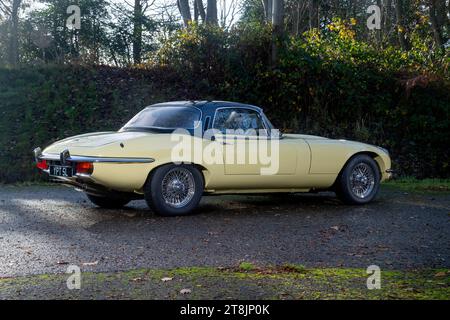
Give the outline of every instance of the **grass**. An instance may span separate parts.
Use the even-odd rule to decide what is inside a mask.
[[[67,290],[66,282],[69,274],[50,274],[13,278],[0,279],[0,299],[439,299],[450,300],[450,269],[432,269],[393,271],[381,271],[381,290],[368,290],[366,285],[368,276],[365,269],[349,268],[307,268],[303,266],[290,264],[277,267],[256,267],[250,264],[253,268],[241,267],[242,263],[236,268],[197,267],[170,269],[141,269],[119,272],[97,273],[87,272],[82,274],[80,290]],[[191,293],[181,294],[181,289],[189,289]]]
[[[425,179],[421,180],[414,178],[410,177],[401,178],[388,181],[383,185],[393,187],[409,192],[450,192],[450,179]]]
[[[248,262],[241,262],[239,266],[239,269],[243,271],[252,271],[256,269],[256,268],[252,263]]]

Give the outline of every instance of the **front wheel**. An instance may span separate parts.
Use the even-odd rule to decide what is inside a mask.
[[[145,198],[150,208],[156,213],[163,216],[176,216],[188,214],[197,207],[203,193],[204,183],[202,174],[196,167],[189,165],[176,165],[170,164],[158,168],[151,176],[145,187],[144,192]]]
[[[366,155],[357,155],[348,162],[341,173],[336,182],[336,193],[343,202],[349,204],[364,204],[373,200],[376,196],[379,190],[380,180],[380,172],[377,163],[370,157]]]
[[[113,198],[113,197],[90,195],[92,194],[86,194],[88,198],[91,202],[97,206],[104,208],[113,209],[117,209],[122,207],[129,203],[130,201],[129,199]]]

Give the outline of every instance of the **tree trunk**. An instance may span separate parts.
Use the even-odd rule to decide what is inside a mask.
[[[211,25],[217,25],[218,23],[217,4],[217,0],[208,0],[207,3],[206,22],[207,23]]]
[[[133,58],[134,64],[139,64],[141,63],[142,41],[142,5],[141,0],[135,0],[134,3],[134,15],[133,38]]]
[[[385,36],[389,35],[391,28],[392,22],[391,18],[392,12],[392,0],[385,0],[385,5],[382,12],[382,18],[383,24],[382,22],[383,28],[383,32]]]
[[[292,34],[296,36],[299,35],[300,16],[300,2],[299,2],[293,7],[294,11],[292,14]]]
[[[319,27],[319,0],[309,0],[309,19],[310,29],[317,28]]]
[[[380,29],[376,30],[376,40],[379,47],[382,48],[382,44],[383,36],[381,24],[380,22]],[[376,2],[377,6],[381,9],[380,10],[381,15],[383,11],[383,7],[382,0],[377,0]]]
[[[273,4],[272,8],[273,12],[272,19],[273,30],[272,47],[272,65],[275,66],[278,60],[278,53],[280,44],[282,40],[284,28],[284,0],[273,0]]]
[[[198,9],[197,2],[198,1],[194,0],[193,8],[194,10],[194,21],[197,23],[199,19],[199,13]]]
[[[431,26],[431,27],[433,31],[434,40],[436,45],[436,48],[440,49],[443,47],[442,26],[440,23],[441,18],[440,20],[438,13],[438,7],[439,5],[437,0],[430,0],[429,3],[429,15]]]
[[[436,15],[438,20],[438,24],[443,28],[449,28],[450,26],[450,19],[447,15],[446,1],[444,0],[436,0]],[[448,2],[449,8],[450,6],[450,2]],[[442,39],[445,40],[447,39]]]
[[[273,5],[273,0],[262,0],[262,2],[264,10],[264,15],[267,23],[268,22],[272,20],[273,9],[272,11]]]
[[[397,26],[397,34],[399,43],[401,48],[406,51],[409,48],[408,43],[405,37],[406,33],[406,29],[404,23],[404,13],[403,0],[396,0],[395,5],[396,12]]]
[[[205,9],[203,4],[203,0],[195,0],[195,4],[196,6],[201,19],[204,23],[206,19],[206,14]]]
[[[8,55],[9,64],[14,67],[18,65],[19,61],[19,37],[18,33],[19,23],[19,10],[22,0],[13,0],[11,14],[10,27],[11,25],[9,49]]]
[[[273,27],[279,31],[283,30],[284,18],[284,0],[273,0],[273,10],[272,21]]]
[[[189,3],[189,0],[177,0],[177,2],[179,10],[184,22],[184,25],[187,27],[192,20]]]

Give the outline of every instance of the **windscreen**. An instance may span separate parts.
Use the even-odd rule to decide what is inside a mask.
[[[187,129],[194,129],[196,121],[200,121],[201,113],[199,109],[193,107],[173,106],[166,106],[162,107],[149,107],[140,112],[127,123],[122,129],[125,130],[129,129],[150,128],[176,129],[180,128]]]

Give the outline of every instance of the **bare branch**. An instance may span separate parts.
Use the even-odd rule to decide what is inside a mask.
[[[3,6],[1,7],[0,8],[5,14],[10,15],[11,15],[12,12],[8,5],[2,0],[0,0],[0,4]]]

